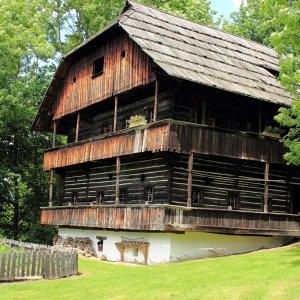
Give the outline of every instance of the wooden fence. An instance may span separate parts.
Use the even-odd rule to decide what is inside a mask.
[[[45,279],[67,277],[78,273],[78,253],[72,249],[65,249],[61,247],[55,247],[25,243],[9,240],[2,240],[3,244],[11,245],[11,252],[0,254],[0,280],[14,280],[36,278],[47,278]],[[13,248],[19,248],[19,251],[14,251]]]

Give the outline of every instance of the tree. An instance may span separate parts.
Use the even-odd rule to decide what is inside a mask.
[[[268,0],[263,4],[268,5],[273,5],[277,11],[276,19],[274,18],[273,23],[281,30],[278,30],[272,34],[271,39],[273,45],[280,56],[280,80],[282,84],[295,98],[291,108],[281,108],[279,113],[275,118],[278,123],[286,129],[286,133],[282,140],[288,151],[284,156],[288,163],[298,165],[300,165],[300,41],[299,37],[300,19],[300,1],[289,1],[291,2],[277,0],[277,1]]]
[[[271,45],[270,37],[272,32],[274,31],[274,27],[270,21],[275,17],[277,13],[274,7],[265,5],[262,0],[251,0],[245,1],[243,0],[240,6],[238,11],[231,14],[230,16],[232,20],[231,22],[224,20],[222,28],[223,30],[249,39],[254,41],[268,45]]]

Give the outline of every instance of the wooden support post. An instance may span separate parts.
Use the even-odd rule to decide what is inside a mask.
[[[117,157],[116,160],[116,196],[115,203],[117,206],[120,202],[120,188],[119,184],[120,180],[120,157]]]
[[[77,116],[76,131],[75,138],[75,142],[78,142],[79,135],[80,125],[80,112],[78,112]]]
[[[117,120],[118,104],[118,95],[115,95],[114,101],[115,99],[114,114],[113,128],[113,132],[117,131]]]
[[[53,136],[52,143],[52,147],[53,149],[56,145],[56,135],[57,125],[56,121],[54,121],[53,128]]]
[[[54,172],[51,168],[50,173],[50,180],[49,195],[49,207],[52,207],[53,195],[53,186],[54,176]]]
[[[264,211],[266,214],[269,210],[269,206],[268,208],[269,202],[268,204],[269,196],[268,186],[269,176],[269,162],[266,162],[265,165],[264,182],[265,180],[264,189]]]
[[[206,114],[207,116],[206,111],[206,99],[203,99],[202,102],[202,110],[201,123],[205,125],[207,125],[207,121]]]
[[[51,168],[50,172],[49,189],[49,207],[52,207],[53,196],[53,192],[54,176],[54,172]],[[53,128],[53,132],[52,147],[54,148],[56,144],[56,133],[57,125],[56,121],[54,121]]]
[[[262,132],[263,131],[262,126],[262,113],[263,109],[262,108],[262,104],[260,104],[259,109],[259,121],[258,119],[259,123],[258,125],[259,129],[258,127],[259,132]]]
[[[158,120],[158,98],[159,86],[159,82],[157,79],[155,82],[155,92],[154,103],[154,107],[153,120],[154,122]]]
[[[192,205],[192,177],[193,163],[193,159],[194,155],[192,151],[189,156],[188,163],[188,192],[187,203],[187,207],[191,207]]]

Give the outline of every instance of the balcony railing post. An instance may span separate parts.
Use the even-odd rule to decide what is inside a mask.
[[[117,120],[118,104],[118,95],[115,95],[114,101],[115,99],[114,112],[114,117],[113,128],[113,132],[117,131]]]
[[[78,142],[79,137],[80,123],[80,112],[78,112],[77,117],[76,127],[75,142]]]
[[[120,202],[120,188],[119,184],[120,180],[120,157],[117,157],[116,160],[116,196],[115,203],[117,206]]]
[[[269,196],[268,184],[269,178],[269,162],[266,162],[265,164],[264,181],[265,181],[264,186],[264,211],[265,213],[269,211],[269,206],[268,208],[269,202],[268,204]]]
[[[156,78],[155,85],[155,90],[154,105],[153,120],[154,122],[158,120],[158,100],[159,86],[159,82]]]
[[[191,152],[188,159],[188,192],[187,203],[187,207],[191,207],[192,205],[192,179],[193,161],[194,156],[193,152]]]
[[[52,207],[53,193],[53,186],[54,176],[54,172],[51,168],[50,173],[50,180],[49,195],[49,207]]]

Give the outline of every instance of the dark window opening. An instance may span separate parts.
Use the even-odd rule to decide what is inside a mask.
[[[96,195],[96,203],[103,203],[104,199],[104,191],[98,191]]]
[[[193,190],[192,193],[192,205],[195,206],[201,206],[203,202],[203,194],[202,190]]]
[[[77,82],[76,81],[76,76],[74,76],[73,79],[73,83]]]
[[[120,189],[120,203],[127,203],[127,190],[125,188],[121,188],[123,189]]]
[[[97,75],[103,73],[104,69],[104,56],[103,56],[99,58],[94,61],[93,70],[93,75]]]
[[[103,243],[104,243],[103,239],[99,240],[97,243],[98,251],[101,252],[103,251]]]
[[[141,177],[141,182],[144,182],[145,180],[145,176],[146,178],[145,174],[142,174]]]
[[[72,203],[74,204],[78,203],[79,198],[78,193],[79,192],[72,192]]]
[[[121,58],[125,58],[126,54],[126,51],[124,49],[121,53]]]
[[[207,177],[205,178],[204,179],[204,184],[206,185],[210,185],[212,180],[212,179]]]
[[[239,209],[239,201],[240,203],[239,197],[239,193],[237,192],[230,192],[229,191],[228,196],[227,202],[228,208],[235,209]]]
[[[154,198],[154,189],[153,187],[149,187],[149,186],[145,188],[145,198],[146,202],[151,203],[153,202]]]

